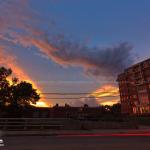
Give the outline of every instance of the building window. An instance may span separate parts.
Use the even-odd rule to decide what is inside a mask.
[[[145,68],[149,67],[149,62],[144,62],[143,65],[144,69]]]

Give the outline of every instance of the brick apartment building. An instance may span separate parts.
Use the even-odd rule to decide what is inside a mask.
[[[117,80],[119,83],[120,97],[121,101],[121,105],[122,113],[135,114],[145,114],[150,113],[150,59],[148,59],[144,61],[134,65],[129,68],[125,69],[124,72],[119,75]]]

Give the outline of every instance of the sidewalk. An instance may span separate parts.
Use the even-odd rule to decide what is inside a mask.
[[[101,135],[99,134],[103,135],[107,135],[105,136],[112,134],[138,134],[136,135],[141,134],[149,134],[150,136],[150,127],[146,126],[142,126],[138,129],[107,129],[91,130],[46,130],[30,131],[1,131],[1,135],[4,136],[58,136],[65,135],[63,136],[72,135]]]

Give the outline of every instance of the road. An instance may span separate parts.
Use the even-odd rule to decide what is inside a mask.
[[[5,146],[4,147],[0,147],[0,150],[150,150],[150,136],[120,136],[122,137],[116,136],[107,136],[109,137],[103,136],[17,136],[15,137],[5,137],[3,138]]]

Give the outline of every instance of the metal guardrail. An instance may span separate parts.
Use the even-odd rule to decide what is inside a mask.
[[[39,129],[37,130],[42,129],[61,129],[64,125],[64,121],[66,121],[66,118],[0,118],[0,129],[3,130],[30,130]]]

